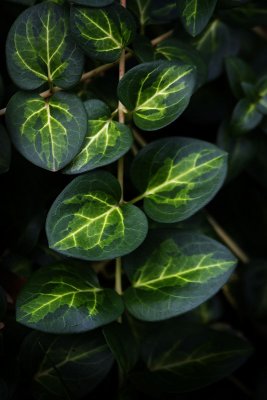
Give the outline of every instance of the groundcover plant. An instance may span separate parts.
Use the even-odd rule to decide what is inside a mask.
[[[112,398],[117,399],[223,399],[227,398],[265,400],[267,395],[266,333],[267,327],[267,262],[266,257],[267,223],[267,7],[266,1],[208,0],[2,0],[0,7],[0,48],[1,52],[0,111],[1,250],[0,257],[0,400],[33,399],[47,400]]]

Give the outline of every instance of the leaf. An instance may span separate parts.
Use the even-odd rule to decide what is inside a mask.
[[[250,100],[246,98],[242,98],[237,104],[234,109],[231,119],[231,128],[233,132],[237,135],[241,135],[246,133],[250,131],[260,124],[263,117],[261,113],[257,110],[257,103],[254,103]]]
[[[16,308],[16,315],[17,321],[29,327],[42,331],[52,333],[77,333],[94,329],[117,319],[123,311],[123,305],[121,299],[114,290],[101,288],[95,274],[87,268],[78,266],[72,267],[67,265],[59,264],[40,268],[32,277],[23,288],[18,297]]]
[[[113,0],[69,0],[70,3],[72,3],[86,6],[91,7],[103,7],[111,4],[115,1]]]
[[[127,3],[127,7],[134,13],[138,20],[140,25],[142,28],[149,24],[151,21],[151,16],[150,16],[153,5],[153,1],[151,0],[128,0]]]
[[[198,87],[202,86],[206,81],[207,77],[207,66],[201,54],[190,45],[179,40],[174,38],[173,38],[162,41],[157,47],[156,52],[157,58],[162,58],[166,59],[170,61],[181,61],[189,65],[194,65],[196,69],[198,85],[196,86]]]
[[[46,2],[29,8],[20,15],[12,26],[7,38],[6,51],[7,65],[10,76],[17,86],[23,89],[30,90],[38,88],[45,82],[59,86],[65,89],[72,87],[79,81],[83,70],[83,55],[73,40],[70,35],[69,23],[67,10],[55,4]]]
[[[66,255],[88,260],[99,260],[110,259],[124,255],[134,250],[142,243],[146,236],[147,232],[147,219],[141,210],[136,207],[129,204],[119,204],[121,196],[121,190],[118,182],[110,173],[102,171],[97,171],[78,177],[71,182],[56,199],[49,212],[47,219],[46,229],[50,248]]]
[[[88,122],[87,133],[81,150],[65,169],[64,172],[70,174],[74,174],[83,172],[97,168],[111,163],[117,160],[129,150],[133,141],[131,130],[126,125],[113,121],[109,107],[103,102],[99,100],[89,100],[84,103],[87,114]]]
[[[179,117],[188,105],[195,86],[196,79],[196,75],[194,66],[187,65],[164,61],[144,63],[135,67],[128,71],[120,81],[118,87],[118,95],[120,100],[124,105],[133,115],[133,120],[138,127],[144,130],[157,130],[169,124]]]
[[[32,332],[27,336],[22,345],[19,358],[21,370],[28,375],[32,382],[32,387],[35,397],[45,400],[58,399],[78,399],[84,396],[95,388],[104,379],[111,369],[113,362],[113,357],[100,331],[83,334],[67,335],[51,335],[38,332]]]
[[[178,16],[178,12],[176,2],[176,0],[153,0],[152,4],[153,6],[151,10],[151,19],[153,24],[162,23],[162,24],[167,23],[171,21],[177,20]]]
[[[258,81],[256,85],[254,87],[253,85],[254,93],[254,100],[256,100],[257,108],[257,110],[261,113],[265,115],[267,115],[267,75],[263,75]]]
[[[139,347],[137,341],[132,332],[129,325],[124,321],[120,323],[115,322],[106,326],[103,330],[103,333],[108,344],[113,354],[121,369],[125,373],[127,373],[133,369],[138,360],[139,354]]]
[[[225,62],[226,66],[226,70],[228,79],[232,92],[236,98],[240,99],[240,98],[244,97],[244,91],[241,83],[254,83],[255,79],[255,75],[250,66],[245,62],[241,59],[237,57],[228,57]]]
[[[245,362],[252,352],[251,346],[247,341],[240,337],[226,332],[221,332],[197,325],[181,324],[174,320],[163,326],[147,339],[143,344],[143,358],[147,366],[147,371],[136,373],[132,375],[132,379],[137,387],[141,386],[147,390],[158,394],[164,392],[175,393],[188,392],[211,384],[230,375]]]
[[[133,41],[136,29],[135,22],[131,14],[123,7],[117,4],[102,8],[74,7],[71,8],[71,16],[70,18],[72,30],[77,42],[85,52],[89,56],[95,59],[107,62],[114,62],[119,58],[123,49]]]
[[[0,128],[0,174],[1,174],[8,171],[10,166],[11,156],[11,145],[10,140],[3,125],[1,123]]]
[[[6,294],[1,286],[0,287],[0,321],[1,323],[1,319],[5,316],[7,305],[7,299]]]
[[[214,240],[203,235],[188,233],[183,233],[173,230],[152,230],[143,244],[134,252],[123,259],[123,266],[131,282],[132,286],[125,291],[124,298],[127,309],[136,318],[148,321],[155,321],[170,318],[187,312],[198,306],[215,294],[227,281],[237,263],[235,258],[229,250]]]
[[[142,194],[136,200],[144,198],[144,209],[148,216],[154,220],[160,222],[168,222],[173,223],[188,218],[207,204],[215,195],[221,187],[226,176],[227,162],[227,154],[212,144],[195,139],[178,137],[173,137],[155,141],[147,146],[139,152],[132,165],[132,178],[135,185]]]
[[[251,1],[246,4],[240,4],[240,6],[230,10],[222,10],[220,13],[220,17],[228,23],[247,28],[252,28],[256,26],[266,25],[267,17],[267,11],[265,2],[259,1]]]
[[[38,166],[52,171],[56,171],[67,165],[79,151],[81,147],[87,131],[87,115],[81,100],[74,94],[59,92],[55,94],[48,99],[43,99],[39,95],[23,92],[17,92],[11,99],[7,105],[6,118],[7,126],[14,144],[18,151],[26,158],[34,164]]]
[[[153,61],[155,60],[155,52],[150,40],[147,36],[141,35],[136,35],[135,39],[132,45],[135,55],[140,62],[143,63]]]

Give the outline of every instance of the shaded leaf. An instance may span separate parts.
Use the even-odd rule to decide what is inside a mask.
[[[127,6],[135,15],[138,19],[140,26],[143,27],[150,23],[151,21],[151,12],[153,5],[155,1],[149,0],[128,0],[127,2]]]
[[[99,100],[89,100],[84,103],[84,105],[87,112],[88,123],[86,136],[81,150],[65,169],[64,172],[70,174],[74,174],[83,172],[97,168],[111,163],[117,160],[122,156],[130,149],[133,140],[131,130],[125,125],[112,120],[110,109],[106,104]]]
[[[150,40],[147,36],[141,35],[136,35],[135,39],[133,43],[133,48],[135,55],[139,61],[143,63],[148,62],[154,61],[155,59],[155,52]]]
[[[4,317],[6,310],[7,305],[7,301],[6,294],[2,287],[0,285],[0,321],[1,323],[1,319]]]
[[[111,4],[115,1],[113,0],[69,0],[70,3],[72,3],[86,6],[91,7],[103,7]]]
[[[43,99],[39,95],[23,92],[17,92],[11,99],[7,105],[6,118],[6,122],[13,142],[17,149],[23,156],[36,165],[52,171],[56,171],[67,165],[79,151],[81,147],[87,131],[87,116],[82,102],[76,95],[67,93],[59,92],[47,99]]]
[[[208,23],[214,11],[218,0],[177,0],[177,5],[179,13],[180,19],[185,29],[188,33],[194,37],[201,33]]]
[[[117,4],[102,8],[74,7],[71,8],[71,27],[78,44],[80,45],[87,55],[95,59],[107,62],[112,62],[118,60],[121,53],[124,48],[133,41],[135,33],[135,22],[131,14],[123,7]]]
[[[189,311],[202,303],[215,294],[225,283],[233,271],[236,264],[236,260],[229,250],[216,241],[203,235],[178,232],[174,230],[153,230],[140,248],[136,251],[124,258],[123,265],[131,282],[132,286],[126,290],[124,297],[127,309],[137,318],[149,321],[154,321],[166,319]]]
[[[179,117],[188,105],[195,86],[196,79],[196,75],[194,66],[165,61],[158,61],[156,62],[144,63],[133,68],[125,74],[124,78],[120,82],[118,88],[118,95],[120,100],[124,105],[133,115],[133,120],[138,127],[144,130],[157,130],[169,124]]]
[[[61,253],[74,257],[90,260],[100,260],[114,258],[129,253],[139,246],[143,241],[147,233],[147,219],[141,210],[136,207],[129,204],[119,204],[121,195],[121,190],[118,181],[109,173],[101,171],[86,174],[75,179],[65,188],[55,201],[50,210],[48,215],[46,227],[49,245],[53,249]]]
[[[1,123],[0,128],[0,174],[1,174],[8,171],[10,166],[11,156],[11,145],[10,140],[3,125]]]
[[[6,53],[8,70],[10,75],[13,80],[20,88],[30,90],[40,87],[45,82],[52,83],[65,89],[74,86],[80,79],[83,69],[83,56],[70,35],[69,23],[67,11],[62,7],[55,4],[46,2],[29,8],[22,13],[17,19],[9,32],[6,45]]]
[[[75,267],[61,264],[40,268],[32,277],[23,288],[18,297],[16,307],[16,315],[17,321],[25,325],[41,331],[52,333],[70,333],[81,332],[91,330],[115,320],[120,316],[123,311],[123,305],[121,300],[117,293],[112,289],[104,289],[100,287],[97,277],[91,270],[76,266]]]
[[[257,103],[253,103],[250,99],[246,98],[242,98],[237,104],[234,109],[231,119],[231,128],[234,133],[238,135],[246,133],[252,130],[259,125],[263,117],[261,113],[257,110]]]
[[[132,168],[132,176],[134,184],[142,194],[139,199],[144,198],[144,208],[149,217],[158,222],[169,222],[171,223],[183,220],[189,217],[199,210],[212,199],[221,187],[225,178],[227,166],[226,162],[227,154],[212,144],[196,139],[176,137],[158,140],[153,142],[140,151],[134,161]]]
[[[244,90],[241,83],[254,83],[255,79],[255,75],[250,66],[245,62],[241,59],[237,57],[228,57],[225,62],[226,66],[226,70],[228,79],[232,92],[238,99],[244,97]]]

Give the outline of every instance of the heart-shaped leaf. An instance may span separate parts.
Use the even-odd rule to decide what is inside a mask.
[[[8,171],[9,169],[11,157],[11,145],[10,140],[3,125],[1,123],[0,128],[0,174],[1,174]]]
[[[107,62],[111,62],[115,61],[119,58],[122,51],[134,38],[136,28],[135,26],[135,22],[131,14],[123,7],[117,4],[102,8],[72,7],[71,12],[71,24],[72,30],[77,42],[85,52],[88,55],[95,59]]]
[[[117,180],[109,173],[102,171],[98,171],[78,177],[71,182],[57,198],[51,208],[48,215],[46,227],[49,245],[53,249],[69,256],[90,260],[101,260],[118,257],[129,253],[138,247],[143,241],[147,233],[147,220],[143,212],[138,208],[129,204],[120,204],[121,192],[120,186]]]
[[[133,68],[125,74],[124,78],[120,80],[118,88],[118,95],[120,100],[129,111],[133,113],[133,120],[138,127],[144,130],[154,130],[159,129],[169,124],[179,117],[188,105],[191,96],[195,87],[196,79],[195,67],[193,66],[164,61],[144,63]]]
[[[14,82],[20,87],[28,90],[38,88],[45,82],[57,85],[65,89],[74,86],[80,79],[83,69],[83,55],[70,35],[69,21],[68,14],[66,9],[50,2],[46,2],[29,8],[20,15],[12,26],[7,39],[6,50],[7,64],[9,73]]]
[[[144,208],[149,217],[158,222],[168,222],[172,223],[186,219],[198,211],[212,199],[223,184],[226,175],[227,165],[227,154],[214,145],[206,142],[195,139],[178,137],[172,137],[155,141],[144,148],[137,156],[134,161],[132,168],[132,177],[135,185],[143,194],[134,200],[136,201],[144,198]]]
[[[67,93],[59,92],[47,99],[43,99],[39,95],[22,92],[17,92],[11,99],[7,106],[6,117],[6,121],[13,143],[21,154],[34,164],[41,167],[52,171],[56,171],[67,165],[79,151],[84,140],[87,130],[87,116],[82,102],[76,95]]]
[[[203,235],[187,233],[181,233],[174,230],[153,230],[139,249],[123,259],[123,265],[132,285],[125,293],[125,301],[127,309],[137,318],[144,320],[153,321],[165,319],[187,312],[201,304],[216,293],[227,281],[236,264],[236,260],[229,250],[219,243]]]
[[[120,316],[124,309],[121,299],[113,289],[102,289],[99,284],[97,277],[90,269],[76,266],[75,267],[59,264],[41,268],[32,277],[23,288],[18,297],[16,307],[16,317],[18,322],[35,329],[46,332],[55,333],[71,333],[87,331],[106,324],[115,320]]]
[[[88,121],[87,134],[81,150],[68,166],[63,170],[68,174],[74,174],[83,172],[97,168],[111,163],[115,161],[125,154],[130,149],[133,140],[132,137],[131,130],[125,125],[112,120],[110,109],[105,103],[99,100],[89,100],[84,103],[87,114]]]

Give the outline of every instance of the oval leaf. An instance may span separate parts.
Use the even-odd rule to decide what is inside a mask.
[[[10,140],[3,125],[1,123],[0,128],[0,174],[1,174],[8,171],[9,169],[11,157],[11,145]]]
[[[131,131],[127,126],[112,120],[110,109],[105,103],[99,100],[89,100],[84,103],[87,114],[88,121],[87,134],[81,150],[78,154],[72,161],[70,165],[65,168],[64,172],[68,174],[75,174],[91,170],[111,163],[117,160],[129,150],[133,142]]]
[[[81,176],[73,180],[56,199],[49,212],[47,220],[46,229],[50,248],[69,256],[90,260],[103,260],[118,257],[129,253],[135,249],[142,243],[146,236],[147,232],[147,220],[143,212],[136,207],[129,204],[119,204],[121,196],[121,190],[118,181],[109,173],[103,171],[99,171]]]
[[[60,92],[55,94],[48,99],[43,99],[39,95],[22,92],[17,92],[11,99],[8,104],[6,114],[6,122],[11,135],[11,139],[18,150],[23,156],[36,165],[52,171],[56,171],[67,165],[79,151],[84,140],[87,130],[87,116],[82,102],[76,95]]]
[[[188,33],[194,37],[200,33],[205,28],[211,17],[215,9],[216,4],[218,0],[177,0],[177,5],[180,19],[185,29]]]
[[[101,332],[97,331],[84,334],[66,335],[57,336],[36,332],[30,333],[23,342],[19,359],[21,370],[27,376],[27,380],[31,380],[33,390],[35,398],[47,400],[68,398],[75,399],[83,398],[86,394],[94,389],[106,376],[110,370],[114,360]]]
[[[136,125],[143,130],[154,130],[159,129],[169,124],[179,117],[188,105],[195,86],[196,77],[195,66],[181,65],[173,62],[161,61],[154,62],[144,63],[133,68],[125,74],[124,78],[120,82],[118,88],[118,95],[120,100],[129,111],[133,113],[133,118]]]
[[[60,264],[42,268],[36,272],[23,288],[18,297],[16,307],[16,318],[18,322],[35,329],[46,332],[55,333],[71,333],[87,331],[106,324],[115,320],[120,316],[123,311],[123,305],[121,299],[113,289],[102,289],[99,285],[96,275],[90,270],[83,267],[73,267]]]
[[[107,7],[103,8],[74,7],[71,10],[71,24],[73,33],[78,43],[86,53],[88,55],[95,59],[107,62],[112,62],[118,60],[123,49],[133,40],[135,33],[135,22],[131,14],[123,7],[119,5],[112,5]]]
[[[26,10],[17,18],[10,31],[7,39],[6,50],[7,64],[9,73],[14,82],[20,87],[28,90],[38,88],[45,82],[52,83],[65,89],[74,86],[80,79],[83,69],[83,55],[73,40],[70,35],[69,20],[67,10],[55,4],[48,2],[31,7]]]
[[[212,296],[226,283],[236,264],[236,260],[229,250],[219,243],[203,235],[177,232],[173,230],[153,230],[140,248],[124,259],[123,265],[132,285],[125,293],[125,303],[128,310],[137,318],[144,320],[153,321],[165,319],[184,313],[198,306]]]
[[[158,222],[174,222],[181,221],[189,217],[198,211],[212,199],[223,184],[226,175],[227,165],[226,161],[227,157],[226,153],[210,143],[190,138],[174,137],[155,141],[144,148],[137,156],[134,161],[132,168],[132,177],[135,185],[143,194],[135,200],[144,198],[144,208],[149,217]]]
[[[252,102],[249,98],[242,98],[237,104],[234,109],[231,120],[231,126],[230,124],[231,129],[236,135],[245,134],[259,125],[263,118],[263,116],[260,111],[258,111],[256,102]]]

